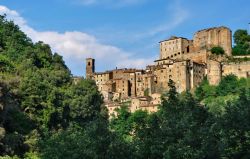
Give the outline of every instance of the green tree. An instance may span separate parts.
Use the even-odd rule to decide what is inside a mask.
[[[238,101],[233,103],[229,103],[226,108],[226,111],[220,121],[221,125],[221,141],[222,147],[221,151],[223,157],[230,158],[249,158],[250,156],[250,106],[250,102],[249,97],[248,99],[244,90],[243,90]]]
[[[223,48],[219,46],[215,46],[217,47],[213,47],[211,50],[212,54],[221,55],[223,55],[225,52]]]
[[[232,74],[228,75],[222,78],[222,79],[216,89],[216,94],[220,96],[224,96],[228,94],[229,93],[234,94],[239,92],[239,87],[238,80],[236,76]]]
[[[128,110],[128,107],[126,106],[121,106],[121,108],[117,109],[117,116],[114,116],[111,118],[110,125],[111,130],[114,130],[117,134],[117,135],[122,137],[125,141],[131,141],[131,136],[130,134],[132,130],[131,126],[128,121],[131,114]]]
[[[250,36],[247,32],[247,30],[238,29],[234,34],[233,36],[234,38],[235,46],[233,48],[233,55],[243,55],[250,54]]]
[[[107,149],[109,145],[109,135],[105,125],[101,122],[91,122],[84,128],[76,126],[71,127],[67,130],[59,131],[58,133],[50,134],[41,142],[41,158],[48,159],[69,159],[67,158],[77,159],[81,158],[92,159],[106,158],[107,154]]]
[[[191,94],[187,92],[183,100],[179,99],[173,81],[169,81],[169,87],[170,89],[161,107],[161,121],[160,125],[162,133],[162,143],[164,147],[164,152],[163,154],[164,158],[205,158],[206,154],[202,148],[203,138],[202,138],[205,132],[203,131],[204,127],[207,123],[208,115],[207,111],[193,98]]]

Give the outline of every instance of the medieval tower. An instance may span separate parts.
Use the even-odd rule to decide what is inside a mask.
[[[87,58],[86,61],[86,77],[87,79],[91,79],[93,75],[95,72],[95,59],[89,58]]]

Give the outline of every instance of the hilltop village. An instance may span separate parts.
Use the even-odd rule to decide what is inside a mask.
[[[244,60],[240,60],[245,57],[232,56],[232,33],[230,29],[222,26],[223,27],[218,27],[210,28],[198,31],[195,33],[192,40],[186,38],[173,36],[168,39],[159,42],[160,48],[160,57],[156,60],[154,65],[148,65],[144,70],[134,69],[116,69],[104,72],[95,72],[95,59],[89,58],[86,59],[86,78],[95,80],[99,90],[102,94],[104,98],[105,104],[109,110],[109,114],[115,114],[115,109],[126,103],[130,111],[133,112],[139,109],[146,110],[150,112],[154,112],[158,110],[158,106],[161,102],[161,94],[168,89],[168,82],[170,79],[174,81],[178,92],[180,93],[187,90],[191,90],[197,87],[203,80],[206,76],[210,84],[217,85],[223,76],[230,74],[234,74],[239,77],[250,77],[250,61]],[[224,51],[224,55],[216,55],[211,52],[212,47],[221,47]]]

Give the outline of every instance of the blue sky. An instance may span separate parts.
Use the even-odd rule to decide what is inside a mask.
[[[117,67],[131,67],[144,68],[146,64],[151,64],[159,55],[158,42],[165,39],[173,35],[185,37],[191,39],[194,33],[198,30],[215,26],[228,26],[233,32],[237,29],[249,29],[250,15],[250,1],[248,0],[186,0],[44,0],[40,1],[24,0],[0,0],[0,14],[6,13],[9,19],[13,19],[30,38],[35,42],[40,40],[51,45],[52,49],[62,55],[64,59],[74,75],[84,75],[85,71],[85,58],[92,57],[96,59],[96,71],[103,71]]]

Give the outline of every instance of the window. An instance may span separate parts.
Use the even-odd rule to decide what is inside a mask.
[[[187,46],[187,53],[189,53],[189,46]]]
[[[92,65],[90,64],[92,63],[88,62],[88,66]]]

